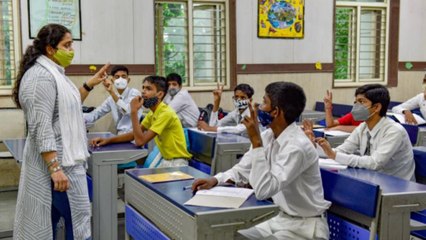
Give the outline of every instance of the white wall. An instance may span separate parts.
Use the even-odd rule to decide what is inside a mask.
[[[400,11],[400,21],[399,44],[399,61],[419,61],[423,62],[426,61],[426,0],[401,0]]]
[[[102,64],[108,62],[126,64],[154,64],[154,11],[153,0],[90,0],[81,2],[82,41],[74,41],[73,46],[76,52],[73,64]],[[27,0],[20,0],[21,6],[21,15],[23,52],[32,41],[29,37],[28,24],[28,13]]]

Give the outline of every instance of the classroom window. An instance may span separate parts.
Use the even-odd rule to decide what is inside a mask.
[[[202,1],[155,1],[155,16],[156,70],[159,75],[166,75],[174,71],[183,77],[183,85],[189,87],[194,90],[201,89],[199,90],[208,89],[216,86],[218,82],[223,84],[229,87],[230,79],[229,25],[227,15],[228,1],[224,0]]]
[[[16,31],[15,27],[16,25],[14,21],[14,11],[16,8],[12,0],[1,0],[0,3],[1,20],[0,21],[0,77],[0,90],[9,89],[12,87],[14,82],[16,78],[16,62],[17,51],[15,31]]]
[[[334,86],[357,86],[369,83],[376,83],[387,84],[388,40],[388,33],[389,11],[388,0],[364,0],[352,1],[341,0],[336,1],[335,20],[334,77]]]

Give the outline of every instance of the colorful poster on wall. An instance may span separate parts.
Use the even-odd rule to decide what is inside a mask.
[[[80,0],[28,0],[28,4],[29,28],[29,35],[32,40],[37,36],[38,31],[45,25],[51,23],[55,23],[60,24],[68,28],[71,32],[74,40],[82,40],[81,25]]]
[[[304,38],[304,0],[258,0],[258,38]]]

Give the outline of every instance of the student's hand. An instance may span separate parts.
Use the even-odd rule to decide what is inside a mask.
[[[68,190],[69,188],[69,182],[68,178],[61,169],[58,171],[54,172],[51,174],[51,178],[53,182],[54,186],[54,188],[53,188],[55,191],[64,192]]]
[[[113,92],[114,88],[113,87],[114,85],[112,79],[107,79],[109,78],[105,79],[105,81],[103,81],[103,84],[105,88],[109,93]]]
[[[247,128],[247,132],[249,136],[253,148],[262,147],[262,142],[259,129],[259,125],[257,117],[257,111],[254,111],[253,107],[251,103],[248,104],[248,105],[250,113],[250,116],[245,116],[242,122],[246,127]]]
[[[223,91],[223,87],[225,87],[221,84],[217,83],[217,90],[216,88],[213,92],[214,100],[216,102],[220,102],[221,96]]]
[[[109,144],[109,140],[108,138],[104,138],[96,137],[98,138],[94,138],[91,140],[90,141],[91,146],[97,147]]]
[[[326,155],[331,159],[335,159],[336,155],[336,154],[332,149],[328,141],[324,138],[316,138],[315,141],[319,145],[320,145]]]
[[[110,63],[107,63],[91,78],[86,82],[87,85],[92,88],[102,82],[108,77],[107,71],[108,67],[109,69]]]
[[[315,136],[313,132],[313,124],[311,120],[305,119],[303,121],[303,129],[305,134],[311,141],[314,145],[315,146],[316,146],[315,141]]]
[[[407,110],[404,110],[405,120],[407,124],[417,125],[417,122],[414,116],[411,111]]]
[[[327,90],[326,94],[323,100],[324,102],[325,111],[326,110],[331,110],[332,108],[332,92],[328,90]]]
[[[137,96],[133,98],[130,103],[131,111],[131,112],[135,112],[139,111],[139,110],[142,106],[144,102],[143,98],[141,96]]]
[[[207,131],[208,130],[210,126],[204,121],[200,121],[202,120],[198,121],[197,126],[198,129]]]
[[[207,178],[197,179],[193,182],[192,187],[192,191],[194,192],[198,190],[205,189],[210,189],[217,185],[218,184],[218,180],[214,177],[209,177],[211,178]]]

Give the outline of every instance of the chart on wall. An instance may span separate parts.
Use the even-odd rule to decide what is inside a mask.
[[[258,0],[258,37],[263,38],[304,38],[304,0]]]
[[[80,4],[80,0],[28,0],[29,31],[30,38],[34,39],[37,35],[38,31],[46,24],[55,23],[63,25],[68,28],[71,32],[74,40],[81,40],[81,21]]]

